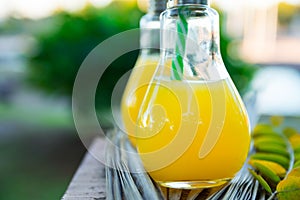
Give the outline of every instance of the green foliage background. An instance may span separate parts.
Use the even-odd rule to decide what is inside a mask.
[[[29,66],[28,81],[33,85],[47,92],[62,95],[71,96],[74,81],[78,70],[81,64],[90,51],[100,43],[109,37],[132,28],[137,28],[139,20],[143,13],[136,7],[128,6],[121,2],[114,2],[108,8],[98,9],[89,6],[80,12],[74,13],[60,12],[51,17],[53,22],[51,26],[56,26],[50,31],[36,36],[39,45],[37,54],[30,59]],[[121,57],[112,63],[100,80],[99,87],[100,87],[98,96],[107,97],[111,97],[111,92],[117,80],[129,69],[134,65],[138,52],[131,52]],[[97,105],[102,109],[110,106],[110,98],[97,98]],[[102,67],[100,62],[99,67]]]

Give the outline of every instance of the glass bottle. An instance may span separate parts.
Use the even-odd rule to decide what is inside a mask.
[[[166,9],[166,0],[150,0],[147,14],[142,17],[140,21],[140,53],[138,57],[137,61],[132,71],[124,92],[121,103],[121,114],[123,123],[123,127],[129,138],[132,144],[135,146],[135,137],[136,121],[138,114],[140,105],[142,101],[147,88],[147,85],[150,81],[153,75],[159,60],[160,52],[160,21],[159,17],[161,13]]]
[[[248,116],[242,101],[223,63],[220,52],[219,39],[219,21],[218,14],[214,9],[210,8],[208,0],[168,0],[168,9],[161,14],[161,53],[159,65],[148,87],[141,106],[137,122],[137,150],[140,155],[146,170],[155,181],[166,187],[186,189],[197,188],[206,188],[218,186],[228,182],[240,170],[246,159],[250,144],[250,130]]]

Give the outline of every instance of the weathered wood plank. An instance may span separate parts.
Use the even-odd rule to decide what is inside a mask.
[[[73,178],[65,193],[62,198],[62,200],[102,200],[107,199],[106,188],[105,165],[99,161],[104,161],[104,155],[106,151],[107,144],[105,138],[96,138],[86,154],[83,160]],[[201,195],[202,190],[184,190],[172,189],[160,187],[164,197],[163,198],[167,200],[193,200]]]
[[[82,162],[74,176],[71,182],[61,200],[102,200],[106,199],[106,185],[105,170],[105,166],[98,159],[104,157],[105,147],[105,140],[101,138],[96,138],[86,154]]]

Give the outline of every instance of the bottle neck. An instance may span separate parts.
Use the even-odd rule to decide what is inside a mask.
[[[148,13],[141,18],[140,23],[140,44],[141,52],[143,55],[148,54],[158,54],[159,56],[160,40],[160,21],[159,17],[160,13]],[[148,48],[151,47],[153,48]]]
[[[161,37],[162,61],[171,60],[173,65],[178,67],[183,68],[185,74],[188,74],[203,79],[208,80],[212,78],[219,77],[218,70],[214,70],[214,67],[208,67],[211,66],[224,66],[220,52],[219,27],[219,20],[218,13],[213,9],[205,5],[197,5],[192,4],[190,5],[180,5],[167,9],[161,16],[161,28],[162,32]]]
[[[147,14],[142,17],[140,21],[140,29],[141,27],[140,36],[140,43],[141,53],[142,55],[153,54],[160,56],[159,55],[160,49],[159,51],[160,45],[160,15],[164,10],[165,12],[167,0],[150,0],[149,2],[149,6]],[[152,47],[153,48],[148,48],[148,47]]]

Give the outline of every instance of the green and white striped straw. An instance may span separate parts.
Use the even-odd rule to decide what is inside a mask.
[[[179,15],[178,19],[176,23],[177,29],[177,36],[175,50],[175,57],[172,61],[172,73],[171,75],[173,80],[182,80],[184,67],[183,58],[185,53],[186,41],[186,37],[188,33],[188,25],[185,13],[183,12],[186,10],[185,7],[181,7],[178,9]]]

